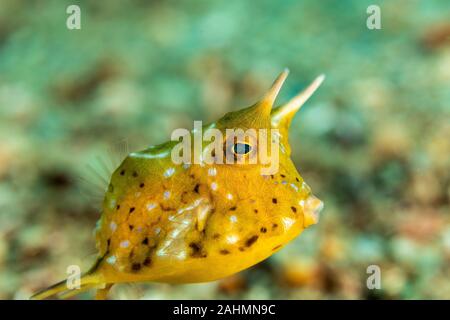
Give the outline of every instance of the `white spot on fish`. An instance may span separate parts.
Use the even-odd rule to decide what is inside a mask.
[[[113,233],[117,228],[117,224],[115,222],[111,222],[110,224],[110,228]]]
[[[284,226],[286,230],[291,228],[291,227],[295,222],[295,220],[290,218],[284,217],[283,216],[282,221]]]
[[[288,184],[287,183],[287,181],[283,180],[281,183],[284,185]]]
[[[113,256],[109,256],[106,260],[107,263],[112,265],[116,263],[116,259],[117,260],[115,255],[111,255]]]
[[[304,208],[305,202],[304,200],[300,200],[299,203],[299,204],[302,208],[303,206]]]
[[[163,195],[164,199],[169,199],[171,194],[170,191],[165,191]]]
[[[230,193],[229,192],[226,196],[228,200],[232,200],[233,199],[233,195]]]
[[[216,168],[209,168],[208,171],[208,175],[211,176],[215,176],[217,172]]]
[[[136,199],[137,198],[141,196],[141,192],[136,192],[135,195]]]
[[[233,214],[230,218],[230,221],[234,223],[235,222],[237,222],[237,217],[234,215]]]
[[[157,227],[158,228],[155,228],[154,232],[157,236],[161,231],[161,228]]]
[[[298,192],[298,187],[293,183],[290,184],[290,185],[294,190]]]
[[[190,164],[188,163],[184,163],[183,166],[184,169],[189,169],[190,168]]]
[[[228,235],[226,238],[227,242],[231,244],[233,244],[237,242],[239,238],[238,237],[237,235]]]
[[[171,167],[172,168],[168,168],[164,173],[164,177],[169,178],[167,177],[171,177],[174,174],[175,170],[175,169]]]
[[[156,204],[154,203],[150,203],[148,204],[147,205],[147,210],[150,211],[156,207]]]
[[[211,184],[211,188],[213,191],[217,190],[218,186],[217,183],[213,182]]]
[[[120,243],[120,247],[125,248],[129,247],[130,242],[127,240],[125,240]]]

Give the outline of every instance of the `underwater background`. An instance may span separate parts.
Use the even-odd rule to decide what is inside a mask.
[[[1,0],[0,9],[0,299],[28,299],[32,293],[66,277],[66,267],[75,264],[86,270],[95,258],[94,226],[100,215],[101,193],[106,186],[101,180],[124,153],[169,140],[173,128],[191,128],[194,120],[212,121],[229,111],[254,104],[283,68],[288,67],[291,72],[277,102],[283,102],[303,88],[318,74],[326,73],[326,81],[293,120],[290,136],[292,157],[305,181],[325,204],[319,224],[307,229],[283,250],[253,268],[221,281],[190,285],[144,284],[120,284],[113,289],[111,297],[117,299],[384,299],[450,299],[450,3],[442,0],[262,1],[211,0],[189,1],[19,1]],[[67,30],[66,7],[75,3],[81,7],[81,30]],[[380,5],[382,30],[368,30],[366,8],[372,4]],[[370,264],[381,268],[381,290],[369,290],[366,284]],[[91,292],[76,297],[80,299],[93,298]]]

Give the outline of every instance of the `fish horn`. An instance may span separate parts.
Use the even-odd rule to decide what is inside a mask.
[[[279,75],[273,83],[269,90],[268,90],[259,102],[255,105],[258,110],[260,110],[261,113],[266,114],[270,114],[270,112],[275,101],[283,85],[289,73],[289,69],[285,68]]]
[[[294,115],[304,104],[312,95],[315,92],[325,79],[325,75],[321,74],[305,89],[285,104],[277,108],[272,111],[271,119],[273,127],[279,127],[282,122],[288,127]]]

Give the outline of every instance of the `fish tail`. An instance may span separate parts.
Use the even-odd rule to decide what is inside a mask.
[[[59,298],[66,299],[79,294],[93,288],[97,287],[102,286],[102,283],[98,281],[98,277],[90,274],[86,274],[81,277],[81,282],[79,287],[70,289],[68,285],[66,279],[55,284],[37,293],[30,297],[30,299],[35,300],[41,300],[58,295]]]
[[[104,287],[104,283],[98,271],[100,263],[102,259],[99,259],[95,264],[89,271],[82,275],[80,281],[80,285],[76,288],[71,288],[69,287],[66,279],[55,284],[37,293],[30,297],[30,299],[35,300],[41,300],[58,295],[58,297],[62,299],[66,299],[79,294],[93,288],[99,288]]]

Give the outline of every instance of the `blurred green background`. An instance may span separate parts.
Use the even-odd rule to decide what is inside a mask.
[[[286,101],[322,72],[328,75],[325,83],[295,118],[290,135],[294,161],[314,192],[325,204],[320,223],[309,229],[279,253],[253,268],[223,281],[194,285],[139,284],[117,286],[110,296],[117,299],[225,298],[246,299],[373,299],[450,298],[450,116],[450,6],[448,1],[436,0],[354,1],[206,1],[17,1],[1,0],[0,8],[0,299],[26,299],[34,292],[66,277],[66,267],[71,264],[81,264],[85,270],[96,256],[92,232],[99,215],[99,200],[82,190],[97,180],[94,173],[86,174],[86,167],[107,156],[109,147],[125,142],[131,151],[168,140],[174,127],[192,127],[193,120],[213,120],[225,113],[254,103],[283,68],[288,67],[291,73],[278,101]],[[82,30],[67,30],[66,9],[71,3],[81,6]],[[381,6],[382,30],[368,30],[366,9],[371,3]],[[381,267],[382,290],[368,290],[366,268],[373,264]],[[77,298],[92,298],[91,292]]]

